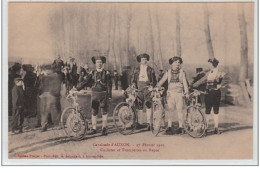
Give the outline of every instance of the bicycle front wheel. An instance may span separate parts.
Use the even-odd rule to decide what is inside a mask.
[[[134,109],[127,103],[125,102],[120,102],[115,108],[113,112],[113,116],[114,124],[119,133],[123,134],[124,135],[128,135],[133,133],[135,128],[136,128],[136,113]]]
[[[162,106],[157,104],[153,104],[153,110],[152,121],[151,130],[154,136],[157,136],[158,135],[160,131],[163,118],[163,108]]]
[[[63,129],[67,136],[73,140],[80,140],[84,137],[85,137],[88,126],[88,125],[85,119],[81,114],[81,113],[76,111],[76,109],[72,107],[68,107],[62,112],[61,119],[61,124]]]
[[[194,138],[198,138],[202,137],[205,133],[206,129],[207,128],[205,115],[204,115],[199,107],[193,106],[188,106],[186,110],[186,114],[184,120],[184,126],[185,130],[190,136]]]

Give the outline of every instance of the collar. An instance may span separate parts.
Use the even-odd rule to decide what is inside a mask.
[[[140,64],[140,68],[147,68],[147,65]]]
[[[180,69],[176,69],[176,70],[171,69],[171,72],[175,74],[180,72]]]
[[[97,72],[102,72],[103,70],[103,68],[99,69],[96,69]]]

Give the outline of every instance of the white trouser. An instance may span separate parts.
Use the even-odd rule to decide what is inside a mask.
[[[171,91],[168,91],[167,94],[167,101],[169,110],[168,115],[168,127],[171,127],[172,125],[173,115],[174,117],[173,113],[176,107],[177,110],[179,125],[180,128],[184,127],[182,126],[183,116],[183,93],[179,93]]]

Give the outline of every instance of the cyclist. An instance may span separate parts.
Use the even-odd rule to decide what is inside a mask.
[[[205,83],[206,83],[206,89],[207,93],[205,96],[205,104],[206,108],[205,115],[206,113],[207,124],[209,124],[209,122],[212,106],[213,108],[214,115],[213,113],[214,121],[214,133],[216,134],[220,134],[220,132],[218,128],[219,118],[219,108],[220,104],[221,94],[220,88],[224,85],[224,81],[222,80],[225,74],[226,73],[221,72],[217,67],[218,67],[219,61],[215,58],[213,59],[209,59],[208,62],[209,62],[211,67],[213,67],[204,77],[195,83],[194,82],[193,87],[197,87],[202,84]]]
[[[107,126],[108,106],[108,99],[112,98],[111,88],[110,90],[111,84],[111,77],[110,73],[106,70],[103,69],[103,64],[106,63],[106,58],[102,56],[93,56],[91,60],[96,66],[96,70],[94,70],[88,75],[87,79],[83,81],[78,85],[76,89],[79,90],[83,89],[86,85],[92,87],[92,127],[91,134],[93,134],[97,133],[96,127],[97,121],[97,117],[99,109],[99,107],[102,115],[102,135],[107,135],[107,131],[106,126]]]
[[[149,61],[150,57],[148,54],[144,53],[139,55],[136,58],[137,60],[140,64],[141,65],[136,68],[135,67],[134,74],[133,72],[131,83],[137,88],[143,92],[138,92],[138,95],[142,100],[144,104],[144,105],[139,105],[137,106],[139,110],[138,109],[137,114],[138,118],[141,118],[143,106],[145,105],[146,108],[147,122],[147,130],[150,130],[150,124],[152,113],[151,106],[152,108],[152,99],[149,93],[148,88],[150,86],[154,87],[155,86],[157,82],[154,69],[147,65],[148,61]]]
[[[179,128],[178,133],[183,134],[184,132],[182,121],[183,114],[182,109],[183,111],[183,104],[184,100],[183,98],[184,94],[187,98],[188,96],[188,84],[185,73],[181,67],[181,65],[183,62],[182,58],[177,56],[175,56],[169,59],[169,63],[172,67],[166,72],[162,78],[158,83],[159,87],[163,85],[165,81],[169,80],[168,81],[167,101],[170,113],[168,115],[168,126],[166,130],[166,133],[171,133],[172,131],[171,126],[172,128],[172,113],[175,109],[175,107],[176,107],[178,115]]]

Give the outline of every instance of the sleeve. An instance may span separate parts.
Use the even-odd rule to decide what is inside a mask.
[[[131,76],[131,80],[130,84],[133,85],[131,84],[135,84],[136,87],[137,85],[137,78],[136,73],[137,69],[135,68],[132,72]]]
[[[88,86],[92,85],[92,81],[93,83],[92,78],[92,74],[89,74],[86,80],[84,80],[78,83],[77,87],[76,88],[78,91],[82,89],[86,86]]]
[[[183,82],[184,92],[187,93],[188,93],[189,89],[188,90],[189,86],[188,88],[188,82],[186,76],[186,74],[183,70]]]
[[[19,106],[18,99],[18,92],[16,88],[13,88],[12,91],[12,101],[13,107],[18,107]]]
[[[199,80],[193,84],[193,88],[194,86],[195,88],[201,85],[202,84],[206,83],[207,82],[207,78],[208,74],[207,74]]]
[[[168,74],[168,69],[164,74],[163,76],[158,83],[158,86],[161,87],[166,81],[168,77],[167,78]]]
[[[157,83],[157,81],[154,69],[152,69],[152,80],[153,84],[152,82],[153,86],[154,87],[155,87]]]
[[[112,98],[112,81],[111,76],[108,72],[106,75],[107,85],[107,89],[108,97],[111,98]]]

